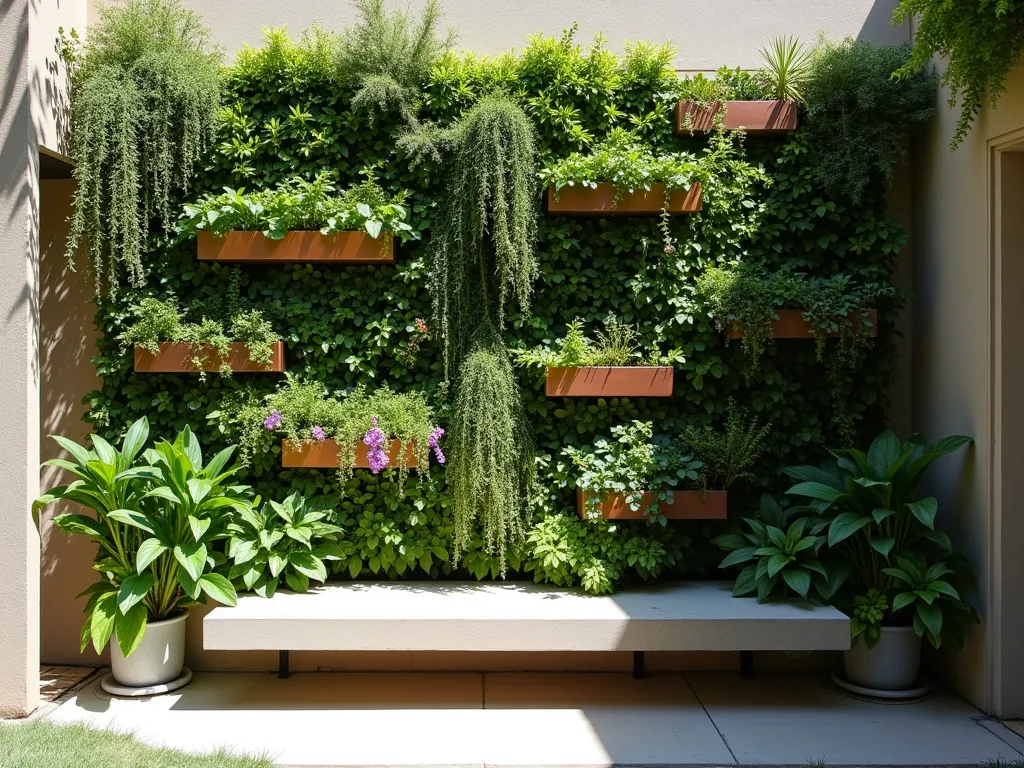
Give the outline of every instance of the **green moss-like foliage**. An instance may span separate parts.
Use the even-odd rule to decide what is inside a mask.
[[[172,196],[191,185],[196,167],[214,141],[219,95],[220,54],[212,49],[198,16],[175,0],[127,0],[101,8],[99,23],[91,27],[83,53],[66,48],[73,72],[71,106],[72,156],[77,187],[67,253],[73,267],[79,245],[87,244],[91,271],[98,292],[115,292],[123,278],[132,286],[142,285],[147,274],[142,259],[153,219],[167,231],[179,212],[171,207]]]
[[[888,282],[904,232],[885,212],[882,180],[874,175],[857,203],[820,185],[805,131],[773,139],[676,139],[671,108],[684,87],[661,46],[637,45],[627,57],[578,45],[570,38],[533,40],[517,55],[486,59],[452,53],[438,59],[424,86],[420,118],[446,130],[488,94],[503,89],[531,118],[539,167],[590,147],[616,127],[630,128],[656,153],[713,153],[702,213],[670,219],[675,252],[665,254],[658,218],[592,219],[540,215],[532,253],[537,269],[527,317],[510,282],[503,340],[512,349],[552,346],[575,318],[594,329],[609,316],[637,328],[637,350],[675,351],[676,391],[672,399],[566,399],[545,397],[542,370],[517,369],[521,401],[534,437],[537,477],[530,499],[525,541],[506,553],[507,578],[535,579],[604,593],[630,581],[713,572],[722,556],[709,539],[724,529],[717,523],[584,522],[576,514],[574,482],[561,453],[566,446],[591,445],[617,425],[650,420],[661,434],[680,434],[687,425],[725,427],[730,396],[760,424],[772,423],[762,454],[728,495],[732,517],[755,515],[762,490],[782,494],[781,466],[819,462],[822,446],[838,444],[831,385],[812,341],[780,341],[765,348],[755,375],[747,382],[748,357],[739,343],[727,344],[692,285],[710,265],[737,262],[768,275],[786,269],[820,279],[848,273],[862,283]],[[338,80],[328,34],[319,31],[296,43],[275,32],[266,47],[240,53],[224,84],[225,118],[197,189],[181,205],[227,186],[263,191],[297,175],[311,182],[325,167],[336,171],[339,189],[357,184],[368,166],[388,194],[408,189],[409,222],[424,239],[400,244],[395,264],[348,267],[301,265],[246,266],[239,274],[242,305],[261,310],[286,342],[289,371],[341,394],[359,386],[426,393],[438,419],[449,464],[399,491],[397,472],[356,470],[339,493],[337,471],[284,470],[277,445],[255,454],[242,479],[265,498],[283,499],[292,491],[337,498],[331,522],[343,527],[347,553],[332,578],[497,578],[502,567],[477,524],[456,569],[453,564],[453,392],[445,394],[441,326],[431,320],[430,245],[454,210],[447,205],[447,165],[428,156],[415,167],[393,137],[407,127],[399,114],[379,115],[372,125],[351,104],[358,87]],[[132,289],[101,305],[98,369],[104,380],[89,411],[101,435],[113,437],[140,415],[148,415],[154,434],[170,436],[190,422],[209,451],[233,441],[233,420],[219,415],[239,392],[262,398],[279,384],[272,375],[197,378],[177,375],[135,376],[117,338],[144,292]],[[859,444],[882,429],[887,387],[894,373],[894,303],[880,300],[878,339],[854,350],[847,411]],[[198,262],[193,241],[147,253],[162,281],[153,292],[178,296],[186,306],[222,303],[232,272],[222,264]],[[416,318],[426,318],[429,335],[418,329]],[[539,179],[531,202],[540,208]]]
[[[906,65],[911,55],[910,46],[881,46],[849,38],[837,43],[822,40],[813,53],[809,83],[805,89],[806,111],[804,126],[817,168],[817,179],[833,194],[844,194],[858,204],[868,185],[879,178],[888,181],[896,164],[903,156],[913,131],[928,121],[934,112],[936,77],[927,71],[897,79],[892,74]]]

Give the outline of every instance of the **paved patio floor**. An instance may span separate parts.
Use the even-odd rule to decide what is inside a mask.
[[[267,674],[201,672],[184,692],[146,700],[112,700],[98,688],[98,680],[73,694],[45,717],[53,722],[78,722],[132,732],[146,742],[195,752],[221,748],[268,755],[283,766],[686,766],[772,765],[805,766],[819,759],[828,765],[889,766],[949,766],[1024,761],[1024,739],[951,694],[942,692],[914,705],[879,705],[847,698],[820,674],[768,674],[746,681],[731,673],[656,674],[640,682],[627,675],[599,673],[504,673],[296,674],[284,681]]]

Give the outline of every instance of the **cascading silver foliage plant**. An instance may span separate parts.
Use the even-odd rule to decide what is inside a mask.
[[[73,268],[80,244],[88,247],[88,261],[98,295],[116,293],[122,274],[133,287],[144,283],[146,275],[142,257],[154,220],[169,231],[177,213],[171,197],[189,187],[200,159],[214,141],[220,98],[220,52],[211,46],[209,36],[199,17],[176,0],[126,0],[101,7],[99,23],[90,28],[85,48],[64,47],[72,73],[71,116],[71,152],[77,184],[67,254]]]
[[[529,515],[528,497],[535,477],[533,441],[501,331],[512,303],[527,313],[537,268],[534,252],[537,230],[537,182],[534,131],[529,119],[520,107],[506,95],[496,94],[483,97],[455,126],[444,131],[425,133],[437,152],[444,148],[449,175],[445,215],[432,240],[430,287],[434,303],[434,321],[442,336],[446,372],[456,370],[454,414],[449,432],[450,459],[446,476],[453,500],[453,561],[473,545],[478,524],[481,528],[484,548],[498,558],[500,572],[505,573],[508,553],[524,538]]]

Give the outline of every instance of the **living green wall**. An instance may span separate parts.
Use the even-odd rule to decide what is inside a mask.
[[[589,443],[616,424],[650,419],[658,432],[676,434],[689,422],[722,422],[730,399],[772,428],[754,480],[730,489],[730,517],[753,515],[762,490],[783,491],[782,465],[816,461],[824,446],[837,444],[832,386],[811,342],[781,341],[770,347],[750,381],[740,343],[727,344],[693,291],[693,278],[709,265],[739,259],[770,271],[786,267],[822,277],[844,271],[866,281],[888,280],[905,233],[885,215],[884,186],[879,180],[857,205],[827,196],[814,180],[814,159],[799,131],[783,138],[737,140],[737,153],[766,172],[749,190],[726,175],[705,190],[705,211],[671,220],[676,252],[664,253],[657,218],[580,219],[540,215],[539,272],[530,316],[513,315],[505,334],[510,347],[555,341],[574,317],[593,322],[610,314],[638,326],[643,349],[682,350],[672,399],[546,399],[541,372],[519,369],[522,394],[537,437],[539,474],[534,526],[528,542],[510,561],[510,577],[579,584],[596,593],[633,578],[705,572],[721,557],[709,540],[722,524],[583,523],[576,517],[573,484],[560,451],[565,445]],[[231,419],[229,405],[247,391],[270,392],[279,382],[273,375],[208,376],[133,374],[131,355],[118,340],[133,304],[146,295],[176,295],[194,316],[223,314],[236,301],[263,311],[286,343],[289,372],[344,392],[360,384],[428,391],[443,425],[447,409],[439,344],[432,337],[409,364],[404,354],[417,318],[431,319],[431,299],[426,289],[431,226],[444,215],[444,164],[428,159],[415,165],[396,145],[400,122],[351,112],[352,90],[334,81],[327,37],[317,32],[298,44],[274,32],[263,49],[243,51],[226,76],[221,141],[188,199],[223,186],[261,188],[296,174],[310,178],[326,168],[346,187],[370,166],[387,190],[410,189],[411,220],[423,239],[401,245],[394,266],[227,266],[197,262],[194,242],[155,241],[148,256],[149,284],[102,302],[96,317],[102,334],[96,363],[105,385],[91,397],[90,416],[100,434],[114,438],[139,416],[148,416],[155,434],[169,436],[189,423],[209,451],[230,443],[240,426]],[[459,55],[442,59],[425,88],[420,118],[448,124],[490,88],[503,88],[518,97],[536,124],[541,163],[580,150],[616,126],[630,128],[660,151],[703,150],[707,139],[674,139],[671,115],[682,86],[658,46],[637,45],[623,58],[600,49],[582,50],[566,39],[535,39],[519,54],[488,60]],[[339,564],[339,577],[496,577],[497,560],[475,547],[452,573],[443,468],[435,466],[428,480],[408,482],[404,499],[389,476],[360,471],[340,490],[331,471],[282,471],[277,449],[256,459],[242,476],[264,497],[282,498],[291,490],[338,495],[337,523],[345,529],[349,557]],[[849,391],[841,393],[860,443],[883,424],[886,386],[894,374],[893,324],[897,307],[882,305],[877,340],[858,351]]]

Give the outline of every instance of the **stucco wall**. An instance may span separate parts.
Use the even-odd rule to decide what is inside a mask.
[[[589,42],[599,31],[608,37],[611,48],[619,51],[626,40],[672,41],[679,50],[676,67],[689,70],[714,69],[724,64],[754,69],[761,64],[758,51],[774,35],[795,35],[813,44],[821,30],[831,37],[853,36],[886,43],[907,42],[908,29],[889,26],[894,0],[675,0],[517,0],[483,3],[478,0],[444,0],[445,23],[458,29],[458,47],[492,55],[523,46],[529,36],[539,31],[555,36],[578,20],[580,42]],[[261,28],[285,25],[296,35],[316,22],[328,29],[340,29],[355,19],[351,2],[315,0],[187,0],[187,4],[202,13],[216,40],[231,54],[247,42],[257,47],[262,41]],[[416,12],[423,4],[423,0],[410,0],[409,6]],[[403,7],[406,2],[396,2],[394,7]]]
[[[87,21],[87,3],[83,0],[29,0],[29,30],[30,78],[32,119],[38,134],[38,143],[48,149],[67,154],[66,142],[68,129],[68,86],[67,71],[56,50],[60,27],[68,34],[74,28],[84,37]]]
[[[976,564],[980,576],[976,597],[985,622],[972,634],[966,652],[945,660],[960,691],[983,709],[1009,716],[1024,716],[1023,679],[1000,670],[1018,652],[1008,634],[1000,635],[1003,613],[1014,610],[1024,586],[1018,575],[1005,572],[1004,550],[1018,560],[1022,540],[996,535],[1000,516],[1019,515],[1019,495],[1007,497],[1002,511],[994,507],[993,485],[998,467],[993,419],[1020,414],[1019,395],[1011,390],[1000,403],[993,398],[993,298],[994,284],[991,234],[993,193],[990,175],[992,144],[1024,127],[1024,69],[1017,70],[1008,81],[1008,91],[995,110],[985,109],[963,145],[954,153],[948,148],[957,114],[944,108],[948,94],[940,93],[938,118],[916,148],[915,211],[914,226],[919,258],[915,269],[914,424],[931,440],[954,432],[970,435],[976,440],[970,450],[945,460],[931,478],[931,490],[940,497],[941,522],[950,529],[955,545]],[[1020,476],[1021,455],[1008,455],[1002,470],[1008,482]],[[1020,347],[1020,328],[1007,328],[1006,348]],[[1019,304],[1023,281],[1014,288],[1002,286]]]

